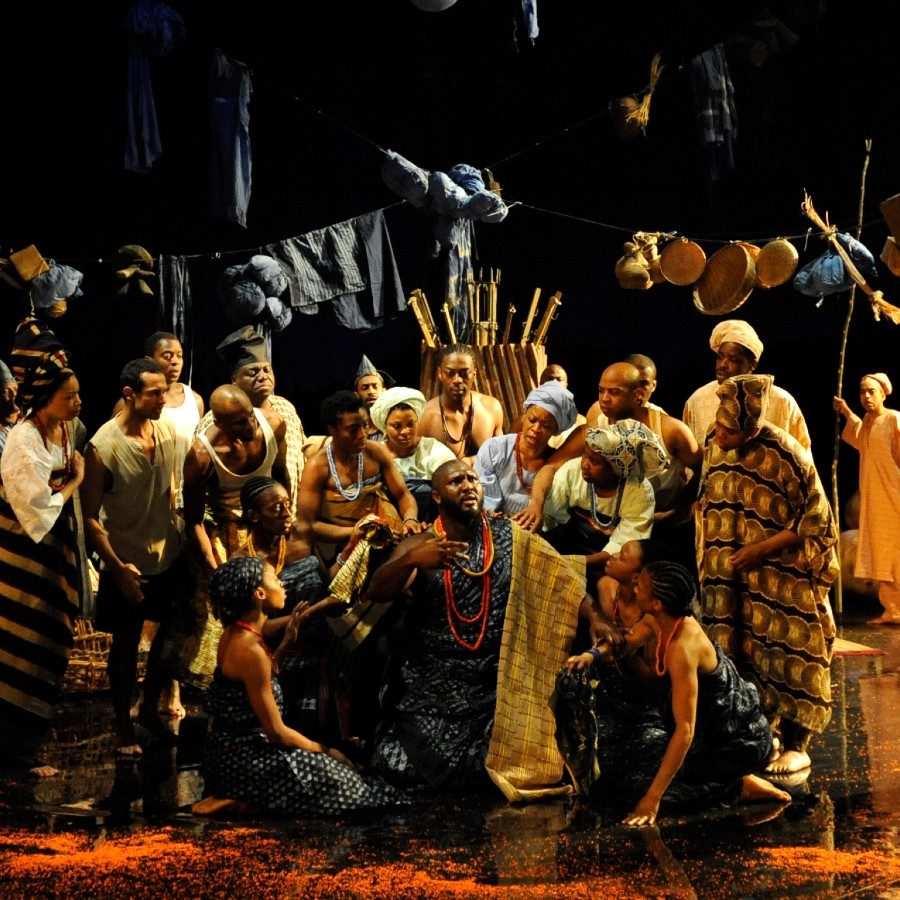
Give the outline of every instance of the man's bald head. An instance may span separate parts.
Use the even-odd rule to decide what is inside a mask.
[[[455,459],[446,462],[436,469],[432,477],[432,495],[443,517],[449,516],[453,520],[465,524],[469,523],[480,514],[483,504],[483,491],[480,479],[474,468],[464,461]]]
[[[599,400],[601,411],[612,421],[633,417],[637,408],[642,405],[644,393],[641,383],[641,374],[637,367],[628,362],[618,362],[609,366],[604,370],[599,383]]]
[[[216,420],[239,411],[252,411],[252,404],[249,397],[245,391],[233,384],[225,384],[214,389],[210,397],[210,408]]]
[[[562,383],[564,387],[568,387],[568,377],[564,368],[558,364],[549,364],[541,373],[539,379],[539,384],[542,385],[552,380],[556,380]]]

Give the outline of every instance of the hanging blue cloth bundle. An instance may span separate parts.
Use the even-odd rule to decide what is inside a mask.
[[[842,257],[830,244],[825,253],[803,267],[794,277],[793,284],[796,290],[805,295],[818,298],[820,303],[825,296],[846,291],[855,283],[847,272]],[[874,277],[878,274],[874,258],[866,247],[847,233],[837,233],[836,238],[865,278]]]

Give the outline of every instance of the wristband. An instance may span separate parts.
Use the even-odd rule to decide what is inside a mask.
[[[341,566],[345,565],[346,561],[342,556],[340,552],[336,555],[335,560],[335,562],[339,564]]]
[[[402,521],[405,523],[409,521],[418,522],[418,518],[417,517],[407,516],[409,517],[405,517]]]
[[[603,655],[599,649],[595,647],[591,647],[587,652],[592,656],[595,662],[601,661],[603,659]]]

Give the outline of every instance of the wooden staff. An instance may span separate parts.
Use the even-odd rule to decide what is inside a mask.
[[[520,343],[524,344],[527,343],[530,337],[533,321],[536,314],[539,300],[541,294],[541,290],[539,287],[535,289],[531,303],[524,325]]]
[[[496,276],[492,269],[489,276],[488,295],[488,343],[492,345],[496,344],[497,332],[497,295],[499,280],[499,270],[496,271]]]
[[[424,314],[426,318],[429,328],[436,346],[440,346],[441,342],[439,338],[439,333],[428,302],[423,291],[419,288],[418,292],[420,296]]]
[[[539,345],[543,345],[546,339],[546,335],[557,308],[561,305],[561,292],[555,292],[549,299],[541,321],[536,332],[533,343]]]
[[[441,312],[443,315],[450,343],[455,344],[457,343],[457,339],[450,311],[449,304],[445,302],[441,308]]]
[[[435,342],[434,337],[429,327],[428,322],[420,306],[420,299],[421,291],[416,289],[408,299],[408,305],[413,311],[422,332],[424,341],[427,347],[434,348],[438,345]],[[424,294],[421,298],[424,299]]]
[[[474,335],[475,309],[475,287],[472,272],[467,272],[467,299],[468,325],[470,333]]]
[[[504,327],[502,335],[502,339],[501,343],[505,345],[509,343],[512,323],[514,314],[515,314],[516,310],[515,306],[509,304]]]

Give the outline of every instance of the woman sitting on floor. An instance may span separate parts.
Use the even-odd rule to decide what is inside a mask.
[[[208,815],[223,811],[263,810],[293,815],[332,816],[356,810],[380,808],[407,803],[400,792],[376,778],[362,776],[339,751],[312,740],[284,724],[281,714],[281,690],[277,679],[278,665],[262,636],[269,615],[283,610],[286,592],[273,567],[258,557],[231,558],[214,572],[210,580],[211,600],[224,628],[218,648],[217,666],[205,705],[211,721],[201,772],[204,779],[204,798],[191,808],[195,814]],[[288,646],[300,627],[304,610],[301,606],[288,621],[280,648]]]
[[[771,734],[755,687],[743,679],[718,645],[711,643],[690,610],[695,596],[694,579],[682,565],[669,562],[652,562],[641,571],[635,587],[635,602],[644,617],[625,634],[625,649],[653,648],[654,673],[668,681],[671,697],[667,728],[669,740],[656,766],[644,768],[642,779],[633,780],[635,787],[642,781],[641,795],[625,822],[631,826],[650,826],[656,823],[661,805],[681,811],[756,801],[789,802],[790,795],[752,773],[764,769],[772,748]],[[604,649],[594,648],[586,653],[571,657],[566,665],[570,671],[586,668],[605,655]]]

